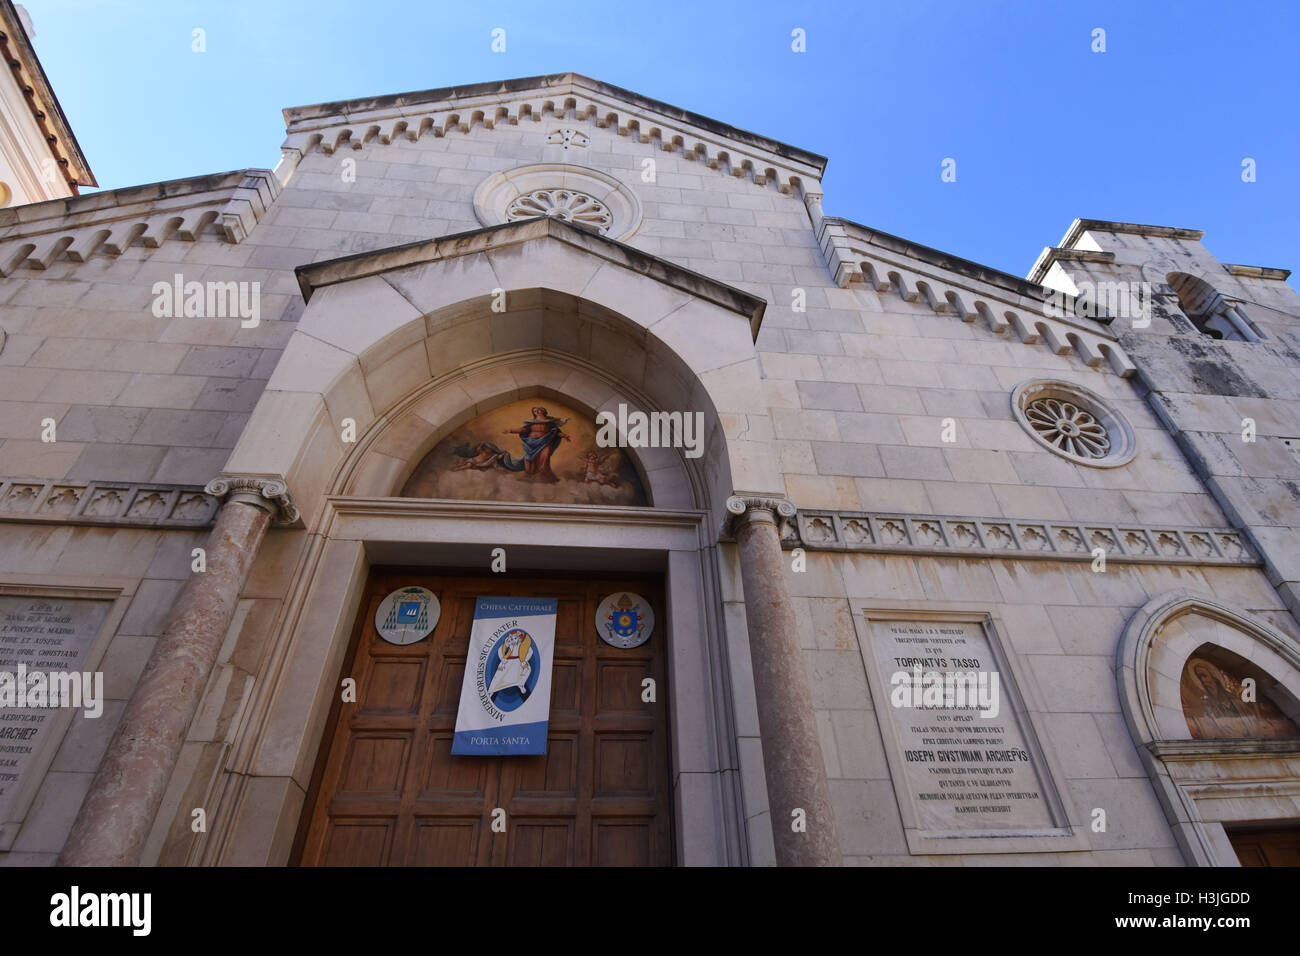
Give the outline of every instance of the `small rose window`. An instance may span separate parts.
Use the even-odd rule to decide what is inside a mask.
[[[1128,463],[1136,453],[1135,433],[1121,415],[1090,390],[1065,382],[1036,380],[1019,385],[1012,394],[1012,404],[1017,420],[1038,443],[1060,455],[1081,464],[1099,467],[1117,467]]]
[[[508,205],[505,212],[506,219],[513,220],[547,216],[593,229],[603,234],[608,230],[613,221],[613,216],[605,205],[588,195],[576,190],[543,188],[519,196]]]
[[[490,175],[477,187],[474,197],[475,215],[484,226],[542,217],[549,217],[574,224],[619,241],[625,241],[636,232],[643,220],[640,201],[627,185],[604,172],[570,163],[541,163],[517,167]]]

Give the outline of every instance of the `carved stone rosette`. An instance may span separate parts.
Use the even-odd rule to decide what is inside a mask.
[[[273,524],[277,526],[291,526],[300,522],[300,514],[283,479],[273,476],[232,476],[222,475],[209,481],[204,492],[224,501],[238,499],[272,513]]]

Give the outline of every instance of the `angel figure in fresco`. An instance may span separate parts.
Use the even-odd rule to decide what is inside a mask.
[[[583,484],[594,483],[610,487],[618,487],[618,481],[616,475],[618,468],[618,461],[613,452],[608,453],[602,456],[593,450],[589,450],[582,457],[586,466]],[[614,457],[613,463],[609,460]]]
[[[550,417],[545,407],[536,406],[531,409],[532,418],[517,429],[507,429],[503,434],[516,434],[520,436],[524,451],[522,480],[552,482],[558,482],[559,478],[551,470],[550,459],[562,440],[569,441],[570,437],[562,432],[561,428],[570,419]]]
[[[460,460],[450,468],[451,471],[480,470],[490,470],[497,465],[506,453],[491,442],[480,442],[475,445],[465,442],[453,449],[453,454]]]

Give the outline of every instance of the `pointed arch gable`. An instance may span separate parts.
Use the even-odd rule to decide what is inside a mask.
[[[1134,741],[1140,748],[1155,741],[1192,740],[1180,703],[1179,684],[1187,657],[1208,642],[1245,659],[1275,680],[1293,698],[1300,698],[1300,648],[1263,621],[1245,611],[1190,592],[1178,592],[1154,598],[1132,617],[1117,650],[1116,673],[1122,707]],[[1182,620],[1198,620],[1198,628],[1179,627]]]
[[[355,446],[342,437],[347,419],[358,436],[385,429],[397,408],[433,380],[456,387],[440,392],[441,416],[484,412],[484,402],[524,386],[482,374],[486,366],[513,354],[554,357],[597,373],[585,386],[603,377],[606,394],[586,397],[549,382],[534,380],[599,411],[616,384],[625,394],[641,394],[651,410],[700,411],[706,418],[704,451],[690,466],[706,492],[693,500],[722,516],[726,498],[738,489],[781,494],[784,488],[767,438],[766,410],[751,405],[762,386],[753,341],[764,303],[745,293],[581,229],[550,220],[531,220],[303,267],[298,276],[309,304],[225,469],[230,473],[277,475],[287,481],[308,524],[321,514],[320,499],[354,459]]]

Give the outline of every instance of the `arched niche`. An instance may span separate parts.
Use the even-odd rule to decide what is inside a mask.
[[[1154,598],[1131,618],[1117,650],[1116,675],[1122,709],[1133,740],[1187,860],[1194,865],[1240,866],[1225,827],[1247,822],[1300,820],[1300,737],[1272,732],[1255,736],[1197,736],[1189,722],[1184,677],[1199,659],[1257,681],[1257,691],[1292,723],[1300,713],[1300,648],[1254,615],[1203,596],[1181,591]]]
[[[450,429],[505,402],[535,393],[567,400],[592,411],[617,411],[620,403],[637,410],[702,414],[704,442],[696,458],[675,449],[639,448],[637,457],[646,474],[669,467],[687,472],[687,494],[650,493],[655,507],[707,508],[721,521],[727,497],[738,488],[781,488],[767,440],[766,411],[750,405],[762,389],[747,326],[729,315],[730,332],[710,341],[709,322],[692,303],[660,302],[672,315],[648,327],[594,302],[551,289],[533,288],[508,292],[509,312],[493,313],[490,296],[457,303],[417,316],[406,298],[382,308],[395,289],[372,275],[352,283],[366,288],[344,297],[339,293],[317,314],[314,298],[227,464],[226,472],[284,475],[310,527],[326,494],[397,495],[405,474]],[[700,326],[688,358],[654,332],[674,316]],[[364,315],[370,341],[341,347]],[[356,441],[343,439],[349,419]],[[389,319],[369,321],[377,310]]]
[[[510,384],[503,391],[470,401],[460,376],[431,381],[407,399],[364,437],[336,479],[332,494],[372,498],[435,495],[408,494],[417,471],[440,444],[455,440],[457,434],[476,420],[516,403],[538,401],[577,412],[592,424],[601,410],[617,412],[618,405],[650,411],[656,407],[646,394],[617,386],[594,369],[582,367],[559,356],[525,351],[501,356],[480,370],[481,375]],[[678,448],[651,447],[618,449],[627,466],[632,469],[645,493],[645,502],[603,500],[596,494],[586,503],[678,509],[706,507],[703,477]],[[537,501],[545,498],[526,495],[514,500]]]
[[[1257,341],[1263,338],[1262,333],[1240,308],[1225,300],[1222,294],[1209,281],[1187,273],[1174,271],[1167,274],[1165,280],[1177,295],[1180,307],[1199,331],[1203,334],[1214,339],[1242,341]]]
[[[1184,592],[1156,597],[1133,616],[1120,643],[1117,671],[1121,701],[1137,746],[1156,741],[1194,740],[1184,715],[1181,682],[1187,660],[1207,643],[1236,655],[1269,677],[1269,688],[1293,698],[1300,696],[1300,649],[1258,618],[1214,600]]]

